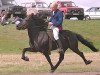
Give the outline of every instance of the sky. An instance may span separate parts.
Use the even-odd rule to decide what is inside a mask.
[[[91,7],[96,7],[96,6],[100,7],[100,0],[70,0],[71,1],[75,2],[76,5],[85,9],[85,10]],[[61,1],[65,1],[67,0],[63,0]],[[51,0],[53,1],[55,0]],[[68,1],[69,1],[69,0],[68,0]]]
[[[77,6],[83,7],[85,10],[91,7],[100,7],[100,0],[71,0],[75,2]]]
[[[97,6],[100,7],[100,0],[70,0],[71,1],[75,2],[76,5],[79,7],[81,7],[84,8],[85,10],[91,7],[94,7]],[[16,2],[20,4],[21,2],[24,2],[24,1],[32,1],[32,0],[16,0]],[[55,0],[45,0],[45,2],[49,3],[49,2],[55,1]],[[62,0],[62,1],[66,1],[66,0]],[[61,0],[60,0],[61,1]],[[69,1],[69,0],[68,0]]]

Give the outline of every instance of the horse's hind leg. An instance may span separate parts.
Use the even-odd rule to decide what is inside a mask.
[[[75,34],[71,35],[70,33],[69,39],[70,49],[80,56],[84,61],[86,65],[91,63],[92,61],[86,59],[83,53],[84,52],[79,51],[78,46],[78,40]]]
[[[79,49],[75,49],[77,50],[72,50],[81,57],[84,61],[86,65],[90,64],[92,61],[91,60],[87,60],[84,55],[83,52],[80,52]]]
[[[22,59],[26,61],[29,61],[29,58],[26,56],[25,55],[26,51],[28,51],[32,52],[32,48],[24,48],[22,54]]]

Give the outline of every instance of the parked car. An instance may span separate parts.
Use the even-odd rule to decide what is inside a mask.
[[[77,6],[76,6],[74,2],[70,1],[58,1],[58,6],[60,10],[64,13],[65,17],[65,19],[69,19],[73,17],[77,17],[79,21],[80,20],[83,20],[84,18],[84,9]]]
[[[25,7],[21,6],[11,6],[13,7],[8,7],[10,8],[6,11],[10,14],[13,14],[13,17],[17,17],[17,16],[21,18],[25,18],[27,15],[26,9],[27,10]]]
[[[96,19],[100,19],[100,7],[92,7],[90,8],[84,12],[85,16],[85,20]]]
[[[26,9],[25,7],[19,6],[20,5],[14,4],[17,3],[14,0],[2,0],[2,4],[0,5],[0,22],[3,25],[9,24],[11,22],[12,23],[14,22],[14,19],[16,19],[16,17],[25,18],[27,16]],[[15,2],[15,3],[14,2]]]
[[[1,13],[0,14],[2,15],[2,12],[3,10],[9,13],[10,16],[13,15],[13,17],[20,16],[18,17],[25,18],[26,16],[26,8],[18,5],[14,3],[17,3],[13,0],[7,0],[9,1],[5,1],[3,2],[2,0],[2,5],[0,7],[0,11]]]
[[[41,2],[36,1],[38,2],[34,1],[36,2],[29,2],[23,3],[20,5],[27,8],[27,15],[31,14],[32,13],[36,14],[39,13],[44,13],[42,12],[46,13],[50,12],[50,10],[48,6],[45,2],[39,1]]]

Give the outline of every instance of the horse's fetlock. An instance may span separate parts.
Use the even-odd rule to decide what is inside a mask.
[[[83,52],[80,52],[81,55],[83,55]]]

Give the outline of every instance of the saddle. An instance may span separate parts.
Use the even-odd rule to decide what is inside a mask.
[[[56,41],[53,36],[53,32],[52,29],[48,29],[47,32],[47,33],[49,37],[52,41]],[[59,37],[65,38],[64,37],[64,33],[68,30],[61,30],[59,33]]]
[[[52,49],[52,45],[54,42],[57,46],[58,46],[58,45],[55,39],[54,40],[53,32],[50,28],[49,30],[48,28],[47,33],[49,37],[49,51]],[[65,38],[64,35],[65,30],[61,30],[59,34],[59,38],[63,38],[64,39]],[[53,42],[53,43],[52,43],[52,42]]]

